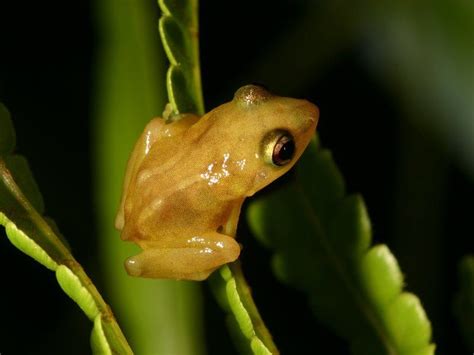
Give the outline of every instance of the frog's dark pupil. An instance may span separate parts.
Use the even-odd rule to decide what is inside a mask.
[[[283,146],[280,151],[280,159],[283,160],[288,160],[292,158],[294,151],[295,146],[293,141],[287,141]]]
[[[273,161],[275,165],[281,166],[287,164],[292,158],[294,154],[295,149],[295,145],[292,137],[287,135],[282,135],[278,140],[274,147],[273,156]]]

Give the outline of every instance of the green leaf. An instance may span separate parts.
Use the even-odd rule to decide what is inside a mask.
[[[381,308],[379,311],[383,318],[383,322],[388,331],[387,334],[391,337],[394,344],[393,348],[402,354],[417,352],[428,347],[433,347],[429,344],[431,337],[431,326],[421,305],[419,300],[414,294],[403,292],[388,304],[386,308]]]
[[[6,218],[3,214],[1,215],[5,218],[2,223],[2,218],[0,218],[0,224],[2,224],[5,226],[7,236],[12,244],[20,250],[27,255],[31,257],[44,266],[54,272],[57,269],[58,265],[39,245],[20,230],[19,230],[15,224],[6,219]]]
[[[400,293],[403,287],[403,276],[400,271],[396,260],[385,245],[377,245],[364,254],[360,263],[360,279],[365,288],[373,290],[370,295],[371,301],[377,309],[382,309],[390,305]]]
[[[29,169],[26,159],[16,155],[11,155],[13,147],[12,143],[1,153],[8,153],[0,156],[0,224],[5,227],[7,236],[13,245],[49,269],[55,271],[59,282],[62,288],[81,308],[92,321],[98,316],[104,316],[108,321],[107,325],[110,330],[106,337],[106,341],[117,353],[132,354],[131,350],[112,314],[109,307],[104,301],[91,281],[69,251],[68,246],[63,243],[63,238],[56,233],[57,228],[52,221],[42,216],[44,207],[41,195]],[[14,135],[13,127],[9,125],[12,132],[0,131],[1,142],[7,142],[2,138],[7,134]]]
[[[462,333],[469,349],[474,349],[474,255],[467,255],[460,261],[458,269],[460,287],[454,301],[454,312],[456,316]]]
[[[56,273],[57,281],[63,290],[72,300],[76,302],[83,311],[88,317],[92,321],[99,315],[99,311],[97,305],[93,299],[92,295],[90,293],[86,288],[82,286],[81,282],[78,278],[70,269],[63,265],[61,265],[57,268]]]
[[[91,347],[94,355],[112,355],[111,349],[107,341],[102,325],[102,319],[99,313],[94,320],[94,325],[93,330],[91,334]]]
[[[8,109],[0,102],[0,155],[10,153],[14,150],[15,146],[16,136],[15,138],[15,133]]]
[[[159,29],[164,48],[170,62],[170,65],[167,76],[167,87],[169,100],[174,114],[183,113],[191,113],[204,114],[204,108],[201,85],[199,62],[198,27],[198,0],[192,0],[174,1],[170,0],[159,0],[159,4],[163,14],[159,23]]]
[[[235,342],[241,353],[250,354],[278,354],[278,350],[274,344],[270,334],[266,328],[253,301],[250,290],[244,278],[239,262],[238,261],[231,264],[223,266],[210,277],[211,285],[215,295],[221,306],[228,313],[227,322]]]
[[[282,281],[305,292],[316,316],[341,336],[350,341],[353,354],[433,354],[435,345],[430,344],[431,326],[417,297],[409,293],[402,292],[403,276],[394,257],[385,245],[371,246],[371,226],[363,200],[359,195],[346,195],[343,179],[333,160],[330,152],[320,148],[314,140],[307,149],[297,167],[294,181],[275,193],[260,198],[252,202],[248,210],[248,219],[255,236],[275,252],[273,266],[276,276]]]
[[[12,175],[14,180],[22,192],[25,196],[31,203],[36,210],[40,213],[44,213],[44,205],[43,198],[30,169],[27,161],[24,157],[17,155],[9,155],[4,157],[4,161],[7,169],[9,170]]]

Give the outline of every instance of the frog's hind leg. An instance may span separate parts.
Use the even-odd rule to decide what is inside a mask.
[[[155,118],[150,121],[145,128],[135,145],[127,164],[123,187],[121,202],[116,216],[115,225],[116,229],[122,230],[125,224],[126,204],[127,194],[131,191],[130,186],[134,186],[138,171],[145,157],[150,151],[152,146],[157,142],[163,144],[165,140],[174,141],[181,135],[191,126],[198,121],[199,117],[193,114],[182,114],[179,121],[174,122],[166,125],[164,120],[160,118]]]
[[[226,235],[213,232],[181,240],[176,239],[147,242],[141,245],[144,249],[141,253],[130,258],[125,261],[125,267],[128,273],[132,276],[137,276],[149,278],[161,278],[195,280],[204,280],[217,268],[222,265],[236,260],[240,253],[240,247],[236,240]]]
[[[115,221],[115,226],[117,230],[122,230],[124,226],[124,214],[125,202],[129,188],[129,186],[134,178],[141,163],[153,144],[158,138],[158,136],[164,125],[164,120],[159,118],[153,118],[147,125],[135,145],[127,164],[123,186],[121,200]]]

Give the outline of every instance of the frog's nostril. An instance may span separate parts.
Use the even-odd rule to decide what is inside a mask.
[[[314,129],[315,125],[316,121],[317,123],[317,118],[311,115],[312,116],[307,116],[302,120],[302,124],[300,126],[300,132],[303,133],[307,132],[309,130]]]

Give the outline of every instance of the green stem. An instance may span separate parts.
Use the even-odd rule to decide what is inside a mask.
[[[199,41],[199,23],[198,18],[199,4],[198,0],[194,0],[196,1],[191,1],[192,11],[193,16],[191,16],[190,23],[188,30],[190,34],[192,52],[193,56],[192,61],[192,74],[193,78],[192,82],[194,86],[193,91],[195,95],[195,98],[198,114],[204,114],[205,112],[202,85],[200,66]]]

